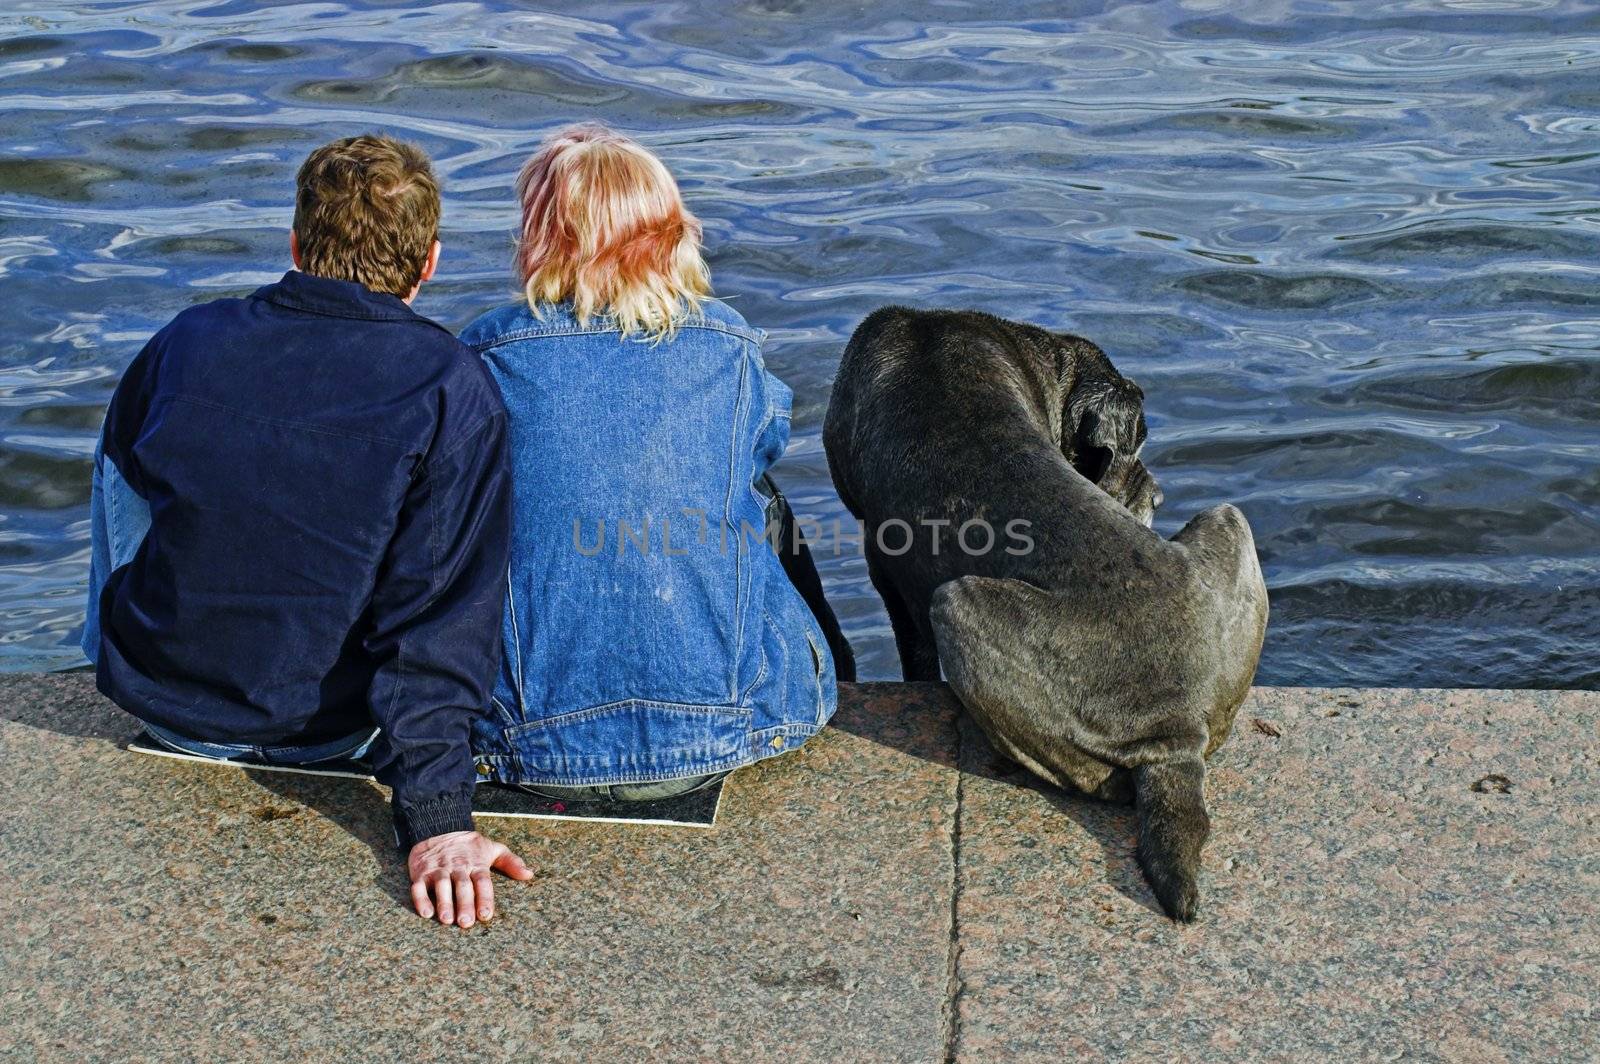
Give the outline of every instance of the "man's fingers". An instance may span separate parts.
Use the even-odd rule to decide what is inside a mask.
[[[434,913],[434,908],[430,899],[427,884],[423,881],[414,881],[411,886],[411,895],[415,909],[419,915],[425,919],[431,918]]]
[[[456,872],[453,877],[454,895],[457,912],[456,923],[463,929],[470,928],[475,921],[477,913],[474,886],[471,878],[466,872]]]
[[[436,918],[442,924],[471,928],[476,922],[490,920],[496,912],[492,871],[497,870],[514,879],[527,880],[534,878],[532,870],[504,845],[482,837],[474,832],[459,832],[434,837],[415,844],[408,860],[412,876],[412,900],[417,912],[425,918]]]
[[[533,878],[533,872],[518,855],[506,848],[501,847],[501,851],[490,866],[511,878],[524,881]]]
[[[433,893],[437,904],[437,914],[440,922],[447,925],[455,922],[454,900],[451,879],[447,873],[437,873],[435,878],[432,882]]]
[[[472,882],[477,901],[477,913],[478,919],[485,921],[492,919],[494,912],[494,894],[491,875],[485,870],[477,870],[472,873]]]

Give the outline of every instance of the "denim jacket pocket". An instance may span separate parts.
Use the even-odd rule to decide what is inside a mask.
[[[505,731],[523,780],[562,785],[657,781],[735,768],[749,760],[750,710],[738,707],[629,699],[530,722]]]

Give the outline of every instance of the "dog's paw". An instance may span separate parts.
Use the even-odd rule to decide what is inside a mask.
[[[1114,495],[1135,518],[1148,528],[1153,528],[1155,512],[1164,501],[1164,495],[1154,477],[1142,461],[1134,460]]]

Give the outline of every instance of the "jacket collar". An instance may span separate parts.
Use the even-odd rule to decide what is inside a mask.
[[[520,298],[514,303],[482,315],[463,331],[460,337],[470,344],[478,344],[553,335],[607,333],[620,331],[620,324],[610,312],[597,313],[584,322],[579,322],[571,302],[540,303],[536,311]],[[679,329],[708,329],[735,334],[760,345],[768,334],[747,324],[736,313],[714,300],[707,299],[698,310],[679,318]],[[652,342],[636,333],[632,338],[637,342]],[[724,320],[730,316],[736,320]]]
[[[289,270],[279,282],[259,288],[252,296],[284,307],[327,316],[366,320],[415,320],[425,322],[429,320],[414,312],[403,300],[390,294],[374,292],[358,282],[339,280],[309,274],[296,270]]]

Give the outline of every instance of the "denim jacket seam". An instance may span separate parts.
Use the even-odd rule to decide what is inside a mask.
[[[280,754],[286,752],[294,752],[304,748],[303,746],[299,745],[275,746],[271,745],[258,745],[254,748],[260,753],[265,754]],[[365,732],[370,738],[375,737],[375,730]]]
[[[811,624],[805,626],[804,634],[811,657],[811,677],[813,690],[816,696],[817,717],[820,727],[826,702],[822,681],[824,669],[824,658],[823,653],[812,633]]]
[[[506,574],[506,588],[508,608],[507,613],[512,629],[512,647],[514,658],[513,692],[519,709],[525,711],[526,702],[524,698],[520,627],[517,618],[517,611],[511,569],[508,563]]]
[[[751,498],[761,510],[763,517],[762,529],[764,543],[768,524],[766,511],[768,506],[772,503],[773,499],[765,496],[757,486],[757,480],[753,477],[747,486]]]
[[[327,428],[296,420],[270,417],[249,412],[209,400],[187,395],[171,395],[158,402],[167,404],[184,403],[225,413],[231,416],[261,424],[298,430],[314,434],[393,446],[404,446],[402,440]],[[157,408],[153,405],[152,412]]]
[[[786,675],[791,671],[789,667],[790,655],[787,641],[784,639],[781,627],[763,603],[761,614],[766,628],[770,628],[783,654],[783,669],[781,675]],[[781,696],[786,693],[785,688],[780,685],[779,691]],[[763,666],[765,666],[765,653],[763,649]],[[783,715],[787,716],[787,706]],[[751,689],[753,693],[754,684]]]
[[[742,548],[743,529],[734,531],[738,539],[734,552],[734,647],[743,647],[745,642],[744,617],[747,596],[744,585],[746,576]],[[739,475],[738,434],[734,433],[728,447],[728,486],[724,502],[723,528],[728,528],[733,522],[732,502]],[[741,359],[739,384],[733,423],[738,426],[746,414],[750,400],[749,365],[747,360]],[[739,654],[733,654],[729,666],[729,690],[731,695],[739,696],[738,670]]]
[[[118,492],[105,492],[102,497],[106,507],[108,532],[121,528],[123,500]],[[102,490],[105,478],[102,467],[97,464],[93,472],[94,482],[92,487],[96,490]],[[110,559],[113,572],[116,560],[114,556]],[[115,545],[113,537],[108,536],[111,548]],[[110,460],[102,455],[101,462]]]
[[[546,326],[533,328],[523,328],[468,342],[480,355],[488,350],[508,343],[555,336],[596,335],[620,332],[614,327],[574,326]],[[675,327],[680,331],[688,329],[700,329],[717,332],[736,337],[754,346],[759,350],[760,337],[751,330],[707,319],[681,322]]]
[[[822,730],[822,726],[812,722],[787,722],[756,730],[751,733],[752,738],[779,735],[816,735]],[[758,748],[763,744],[753,743],[753,748]]]
[[[777,420],[792,421],[789,412],[779,411],[769,403],[761,420],[755,427],[754,432],[751,438],[752,444],[759,443],[772,423]],[[752,476],[751,485],[753,490],[756,477]],[[769,466],[767,471],[771,471]]]
[[[759,443],[770,424],[774,421],[776,413],[772,406],[768,404],[760,420],[755,427],[751,440],[753,444]],[[756,478],[752,477],[752,484]]]
[[[783,637],[781,627],[777,624],[776,619],[772,617],[771,612],[763,606],[762,614],[766,621],[771,622],[771,627],[784,655],[785,664],[787,665],[789,658],[789,651],[787,642]]]
[[[733,755],[690,764],[687,768],[671,770],[665,774],[659,771],[607,772],[598,773],[604,779],[598,782],[583,775],[566,772],[556,772],[553,778],[536,772],[528,773],[520,756],[514,754],[488,755],[481,758],[484,763],[493,765],[505,763],[516,769],[519,776],[535,775],[538,781],[554,786],[604,786],[618,784],[650,782],[687,778],[740,768],[759,759],[753,752],[753,747],[747,743],[745,749]]]
[[[788,751],[770,749],[770,739],[779,736],[808,739],[820,733],[826,725],[810,721],[786,721],[779,724],[747,731],[739,751],[722,757],[705,756],[709,751],[698,749],[688,751],[682,767],[666,771],[654,770],[615,771],[611,765],[596,766],[600,771],[573,771],[577,767],[571,758],[552,758],[553,773],[530,769],[528,761],[515,747],[505,752],[477,754],[475,761],[481,765],[507,769],[520,778],[530,777],[552,785],[584,786],[683,778],[737,768]]]
[[[570,724],[581,723],[625,707],[633,707],[687,711],[700,714],[733,714],[749,718],[752,712],[749,707],[736,704],[691,703],[639,698],[629,698],[585,707],[550,716],[528,720],[504,730],[508,738],[533,733],[540,729],[557,728]]]
[[[769,663],[763,645],[759,658],[759,663],[755,676],[740,694],[739,704],[745,706],[749,705],[754,691],[758,689],[762,681],[766,677]]]

